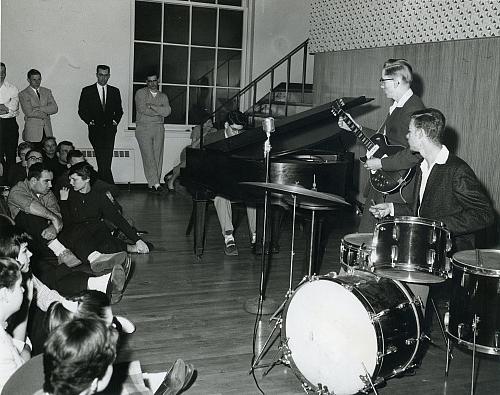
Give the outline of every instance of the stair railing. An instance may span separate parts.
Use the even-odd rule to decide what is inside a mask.
[[[216,119],[216,116],[226,109],[226,106],[236,100],[236,108],[240,110],[242,102],[242,97],[248,93],[251,93],[251,124],[255,127],[255,113],[257,101],[257,84],[269,76],[270,80],[268,103],[268,115],[272,115],[271,108],[275,76],[275,70],[286,62],[285,100],[285,116],[288,116],[288,102],[291,68],[291,60],[293,56],[303,50],[301,87],[301,100],[304,101],[305,95],[306,74],[307,70],[308,40],[306,40],[262,73],[238,92],[225,101],[222,105],[217,108],[208,116],[207,116],[199,126],[201,131],[203,130],[203,125],[207,119]],[[203,132],[200,135],[200,148],[203,148]]]

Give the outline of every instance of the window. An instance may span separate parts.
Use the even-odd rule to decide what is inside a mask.
[[[135,106],[133,99],[136,91],[145,86],[145,80],[148,73],[155,71],[159,72],[160,89],[168,95],[172,109],[172,113],[164,122],[170,124],[192,125],[201,122],[203,117],[222,105],[229,98],[238,92],[242,84],[245,35],[245,23],[248,0],[162,0],[139,1],[135,2],[133,55],[132,119],[135,123]]]

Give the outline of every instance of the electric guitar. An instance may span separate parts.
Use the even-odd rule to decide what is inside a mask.
[[[385,135],[378,133],[369,138],[363,133],[361,129],[354,121],[350,115],[343,110],[345,104],[342,99],[338,99],[333,102],[331,111],[334,116],[342,116],[348,127],[365,146],[367,150],[366,156],[359,159],[363,162],[372,157],[381,159],[392,155],[406,148],[400,145],[390,145]],[[415,168],[396,171],[388,171],[381,169],[374,171],[370,171],[370,182],[373,188],[381,193],[388,194],[396,192],[406,185],[410,181],[414,174]]]

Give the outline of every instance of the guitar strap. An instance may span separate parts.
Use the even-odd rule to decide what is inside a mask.
[[[384,121],[381,125],[376,132],[376,133],[380,133],[380,131],[381,131],[383,127],[384,129],[382,133],[384,135],[386,135],[385,128],[385,126],[390,115],[391,114],[388,114]]]

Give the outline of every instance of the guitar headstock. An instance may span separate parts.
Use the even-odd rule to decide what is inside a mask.
[[[345,105],[344,99],[340,98],[332,102],[332,105],[331,112],[334,116],[338,116],[343,114],[344,112],[343,108]]]

